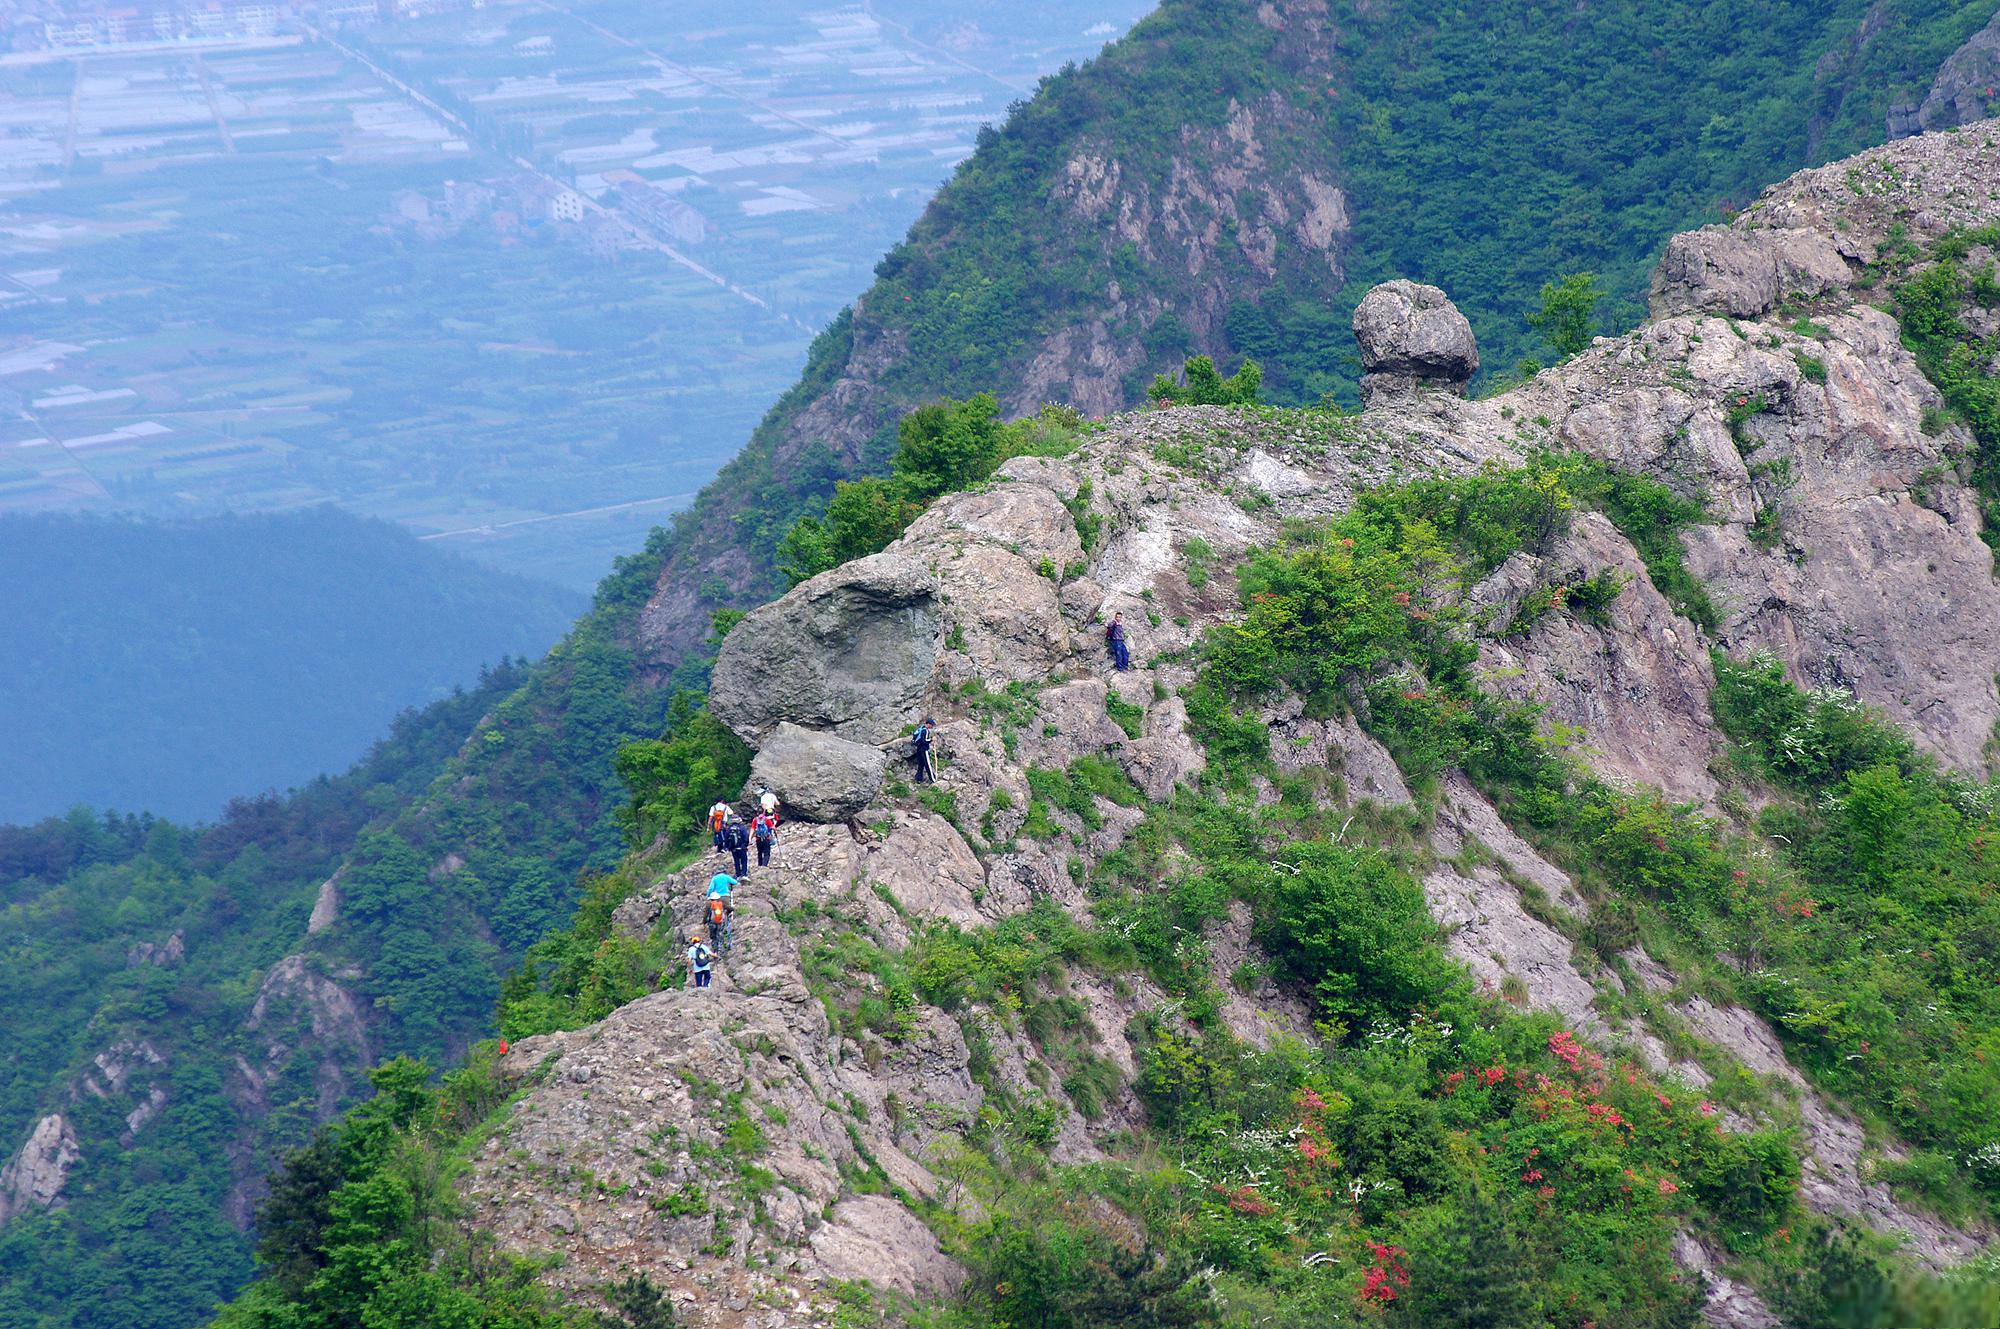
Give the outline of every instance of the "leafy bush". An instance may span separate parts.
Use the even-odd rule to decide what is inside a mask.
[[[1276,874],[1272,885],[1270,925],[1264,935],[1267,947],[1311,993],[1324,1018],[1361,1030],[1378,1020],[1398,1020],[1417,1010],[1435,1010],[1466,995],[1463,974],[1445,960],[1437,945],[1437,932],[1418,882],[1392,865],[1379,850],[1350,850],[1338,845],[1304,844]]]
[[[1529,326],[1540,332],[1558,361],[1566,360],[1588,347],[1596,331],[1596,309],[1604,293],[1597,287],[1594,272],[1580,272],[1566,275],[1557,282],[1543,284],[1540,294],[1540,309],[1527,317]]]
[[[1236,406],[1257,404],[1262,381],[1262,373],[1255,361],[1246,359],[1233,375],[1223,378],[1210,356],[1200,355],[1185,360],[1179,381],[1165,373],[1156,377],[1148,391],[1149,398],[1162,405],[1174,406],[1185,405]]]
[[[634,848],[649,845],[662,837],[673,851],[683,851],[708,838],[707,812],[716,800],[733,800],[741,791],[750,774],[750,750],[710,713],[699,695],[681,691],[670,704],[665,737],[626,744],[617,751],[616,768],[630,795],[620,819]]]
[[[890,475],[839,481],[822,514],[801,516],[789,526],[777,547],[778,568],[793,586],[853,559],[880,551],[902,534],[935,498],[982,482],[1010,456],[1061,456],[1076,445],[1080,417],[1066,407],[1053,406],[1032,417],[1012,423],[1000,422],[997,400],[988,392],[960,401],[944,400],[919,407],[904,416],[897,427],[898,446],[890,464]],[[1080,508],[1071,508],[1086,548],[1095,540],[1098,519],[1087,512],[1088,494],[1079,494]]]

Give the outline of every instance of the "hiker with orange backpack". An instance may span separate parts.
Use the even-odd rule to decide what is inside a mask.
[[[714,942],[719,954],[726,956],[730,950],[733,942],[733,905],[727,897],[711,897],[706,902],[707,925],[710,937]]]
[[[732,811],[727,802],[719,800],[709,809],[708,818],[715,848],[718,853],[727,852],[725,833],[726,822]]]
[[[705,913],[711,939],[716,942],[721,952],[726,954],[733,941],[733,901],[730,896],[738,880],[726,873],[717,872],[711,879],[705,904]]]

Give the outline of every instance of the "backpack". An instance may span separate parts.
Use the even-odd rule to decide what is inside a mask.
[[[756,839],[761,843],[771,843],[775,837],[775,825],[769,817],[760,817],[754,824]]]
[[[912,737],[913,746],[920,748],[927,748],[931,742],[931,737],[928,725],[920,724],[915,731]]]
[[[725,899],[721,897],[717,897],[709,899],[709,916],[711,923],[719,925],[726,921],[728,907]]]
[[[698,943],[692,948],[691,955],[695,968],[700,969],[709,967],[713,959],[714,954],[705,943]]]

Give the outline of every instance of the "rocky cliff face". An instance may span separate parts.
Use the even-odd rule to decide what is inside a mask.
[[[809,954],[833,923],[893,952],[934,919],[972,927],[1048,901],[1083,909],[1082,872],[1117,850],[1142,814],[1098,796],[1088,817],[1057,808],[1049,838],[1019,838],[1036,773],[1099,757],[1157,801],[1204,770],[1179,692],[1194,679],[1188,649],[1236,604],[1218,569],[1275,540],[1286,522],[1343,512],[1359,490],[1402,473],[1466,473],[1543,449],[1582,451],[1702,501],[1710,517],[1685,535],[1686,561],[1715,604],[1710,627],[1678,613],[1630,542],[1608,520],[1584,515],[1542,553],[1513,557],[1468,594],[1502,625],[1481,644],[1488,684],[1581,731],[1583,756],[1606,779],[1702,804],[1716,796],[1711,650],[1772,652],[1800,684],[1844,687],[1893,716],[1947,764],[1980,772],[2000,709],[2000,588],[1961,465],[1971,445],[1869,294],[1882,246],[2000,220],[2000,126],[1908,140],[1784,182],[1731,225],[1677,238],[1658,269],[1650,321],[1499,397],[1460,397],[1476,349],[1441,291],[1399,283],[1356,316],[1372,409],[1346,420],[1191,408],[1118,417],[1066,459],[1017,458],[980,490],[944,497],[889,550],[814,579],[754,613],[729,637],[715,671],[712,708],[748,743],[786,801],[828,821],[789,829],[777,865],[740,895],[738,952],[715,990],[659,992],[590,1029],[526,1041],[509,1056],[529,1090],[476,1162],[465,1189],[508,1250],[566,1257],[548,1276],[580,1290],[622,1270],[645,1269],[674,1291],[693,1324],[789,1326],[823,1313],[832,1283],[856,1278],[918,1297],[950,1294],[962,1274],[897,1196],[953,1201],[953,1150],[986,1101],[968,1034],[997,1084],[1039,1092],[1058,1107],[1051,1155],[1089,1160],[1144,1114],[1131,1094],[1130,1020],[1159,994],[1071,974],[1081,1040],[1119,1073],[1109,1103],[1078,1103],[1051,1057],[998,1008],[945,1013],[916,1002],[896,1043],[832,1023],[827,1010],[869,975],[830,976]],[[1524,842],[1468,782],[1451,775],[1421,817],[1438,860],[1423,889],[1456,954],[1486,986],[1561,1014],[1582,1037],[1632,1047],[1655,1071],[1705,1085],[1719,1064],[1788,1082],[1808,1152],[1807,1203],[1904,1238],[1922,1260],[1944,1265],[1987,1239],[1907,1208],[1870,1176],[1866,1155],[1897,1151],[1805,1083],[1758,1016],[1681,993],[1676,976],[1637,947],[1612,968],[1588,960],[1549,919],[1588,911],[1574,882]],[[1280,769],[1333,771],[1358,812],[1412,803],[1394,759],[1351,720],[1309,719],[1295,703],[1265,708]],[[1227,1026],[1249,1041],[1308,1032],[1303,1008],[1267,983],[1224,987]],[[663,877],[619,912],[632,936],[690,925],[706,866]],[[1506,628],[1530,590],[1609,572],[1619,589],[1597,621],[1559,614]],[[943,800],[914,801],[896,777],[908,725],[935,714]],[[1751,1292],[1722,1278],[1711,1285],[1711,1319],[1741,1326],[1773,1322]],[[1675,1039],[1637,1018],[1602,1016],[1604,993],[1649,993],[1675,1012]],[[1107,670],[1102,625],[1119,612],[1132,631],[1136,668]],[[1255,957],[1243,920],[1232,915],[1209,940],[1220,965]],[[1118,212],[1102,165],[1072,172],[1078,204]],[[1690,1243],[1682,1262],[1710,1269],[1716,1255]]]
[[[1920,104],[1892,107],[1888,129],[1893,137],[1935,131],[1972,123],[1993,115],[2000,107],[2000,14],[1956,51],[1940,69],[1937,78]]]

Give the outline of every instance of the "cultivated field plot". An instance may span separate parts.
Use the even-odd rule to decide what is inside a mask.
[[[979,0],[842,6],[634,0],[563,4],[527,0],[394,23],[290,30],[237,47],[0,59],[0,512],[90,508],[162,513],[269,510],[328,501],[400,521],[517,570],[585,586],[710,477],[795,373],[811,333],[848,300],[986,123],[1063,61],[1087,56],[1146,9],[1144,0],[991,7]]]

